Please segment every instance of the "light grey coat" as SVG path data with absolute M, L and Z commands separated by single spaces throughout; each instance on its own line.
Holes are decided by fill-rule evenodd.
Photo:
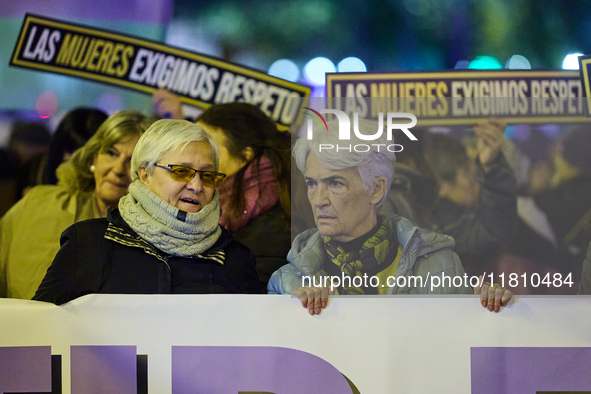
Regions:
M 452 237 L 418 227 L 405 218 L 393 214 L 383 217 L 397 233 L 398 243 L 403 247 L 395 277 L 407 276 L 406 286 L 402 287 L 394 286 L 388 288 L 388 294 L 473 294 L 468 277 L 464 278 L 465 273 L 462 264 L 453 249 L 455 242 Z M 302 276 L 321 277 L 328 275 L 323 267 L 327 257 L 323 244 L 323 240 L 317 229 L 310 229 L 302 233 L 295 238 L 287 258 L 290 263 L 282 267 L 273 274 L 268 284 L 268 293 L 273 294 L 290 294 L 292 290 L 302 287 Z M 448 279 L 438 285 L 439 280 L 433 276 L 453 278 L 457 276 L 462 278 L 462 283 L 460 287 L 451 286 Z M 411 276 L 418 276 L 422 278 L 422 288 L 420 280 L 409 280 Z M 458 278 L 455 283 L 460 283 Z M 464 286 L 465 281 L 468 285 Z

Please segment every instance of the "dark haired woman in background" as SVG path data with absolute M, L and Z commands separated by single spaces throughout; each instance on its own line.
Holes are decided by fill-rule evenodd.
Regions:
M 80 107 L 73 110 L 66 114 L 53 134 L 42 177 L 42 184 L 57 184 L 58 180 L 56 174 L 57 167 L 70 158 L 74 151 L 83 146 L 95 133 L 99 127 L 107 118 L 107 114 L 100 110 L 91 108 Z
M 108 117 L 103 111 L 96 109 L 80 107 L 73 110 L 66 114 L 59 124 L 50 141 L 48 151 L 34 156 L 26 163 L 19 173 L 16 188 L 16 198 L 20 199 L 34 186 L 42 184 L 56 185 L 58 181 L 56 174 L 57 168 L 64 162 L 68 161 L 74 152 L 81 147 L 94 135 L 98 128 Z
M 273 272 L 285 264 L 291 243 L 290 224 L 290 133 L 278 131 L 275 123 L 256 106 L 244 103 L 226 103 L 212 106 L 197 118 L 197 123 L 211 135 L 219 147 L 220 160 L 220 171 L 228 175 L 219 189 L 222 212 L 220 222 L 226 228 L 236 233 L 235 239 L 248 247 L 255 253 L 257 261 L 257 270 L 262 284 L 266 285 Z

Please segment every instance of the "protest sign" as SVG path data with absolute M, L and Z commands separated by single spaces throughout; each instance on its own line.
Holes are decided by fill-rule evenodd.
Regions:
M 276 122 L 285 126 L 291 124 L 291 108 L 297 108 L 301 98 L 310 95 L 311 88 L 274 77 L 253 69 L 175 47 L 140 38 L 95 28 L 27 14 L 9 64 L 15 66 L 87 79 L 151 94 L 157 89 L 166 89 L 178 95 L 184 103 L 207 109 L 212 104 L 241 101 L 256 105 Z
M 365 108 L 367 113 L 362 115 L 374 117 L 381 112 L 407 112 L 416 115 L 421 125 L 438 124 L 444 125 L 465 124 L 474 124 L 491 117 L 505 118 L 509 123 L 569 123 L 586 121 L 583 94 L 579 73 L 571 71 L 543 71 L 521 70 L 519 71 L 463 71 L 379 73 L 337 73 L 327 74 L 327 97 L 344 97 L 335 101 L 337 108 L 349 113 Z M 381 98 L 372 105 L 368 104 L 370 99 Z

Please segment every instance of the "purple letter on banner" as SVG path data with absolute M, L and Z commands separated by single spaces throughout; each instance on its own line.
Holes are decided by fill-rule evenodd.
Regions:
M 221 394 L 244 392 L 264 392 L 279 394 L 346 394 L 352 391 L 344 376 L 329 363 L 314 355 L 294 349 L 275 347 L 215 347 L 180 346 L 172 348 L 172 394 L 192 394 L 196 393 Z
M 107 393 L 128 394 L 137 394 L 137 369 L 136 346 L 71 346 L 71 394 L 103 394 Z
M 37 347 L 0 347 L 0 393 L 11 392 L 51 392 L 52 388 L 51 375 L 51 346 L 39 346 Z
M 509 347 L 478 348 L 471 348 L 471 393 L 476 394 L 493 394 L 533 393 L 547 391 L 558 391 L 562 392 L 575 391 L 591 391 L 591 348 L 585 347 L 527 347 L 523 348 Z

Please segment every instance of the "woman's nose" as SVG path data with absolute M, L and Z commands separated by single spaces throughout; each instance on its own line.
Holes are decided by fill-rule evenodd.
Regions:
M 317 189 L 316 190 L 313 194 L 309 195 L 309 199 L 312 206 L 312 207 L 319 206 L 323 206 L 329 203 L 328 193 L 329 195 L 328 190 L 324 185 L 318 185 Z
M 117 175 L 122 176 L 129 175 L 129 168 L 128 161 L 124 159 L 119 159 L 114 163 L 113 170 Z
M 200 192 L 203 188 L 203 185 L 201 181 L 200 174 L 196 173 L 194 177 L 186 184 L 186 188 L 196 193 Z

